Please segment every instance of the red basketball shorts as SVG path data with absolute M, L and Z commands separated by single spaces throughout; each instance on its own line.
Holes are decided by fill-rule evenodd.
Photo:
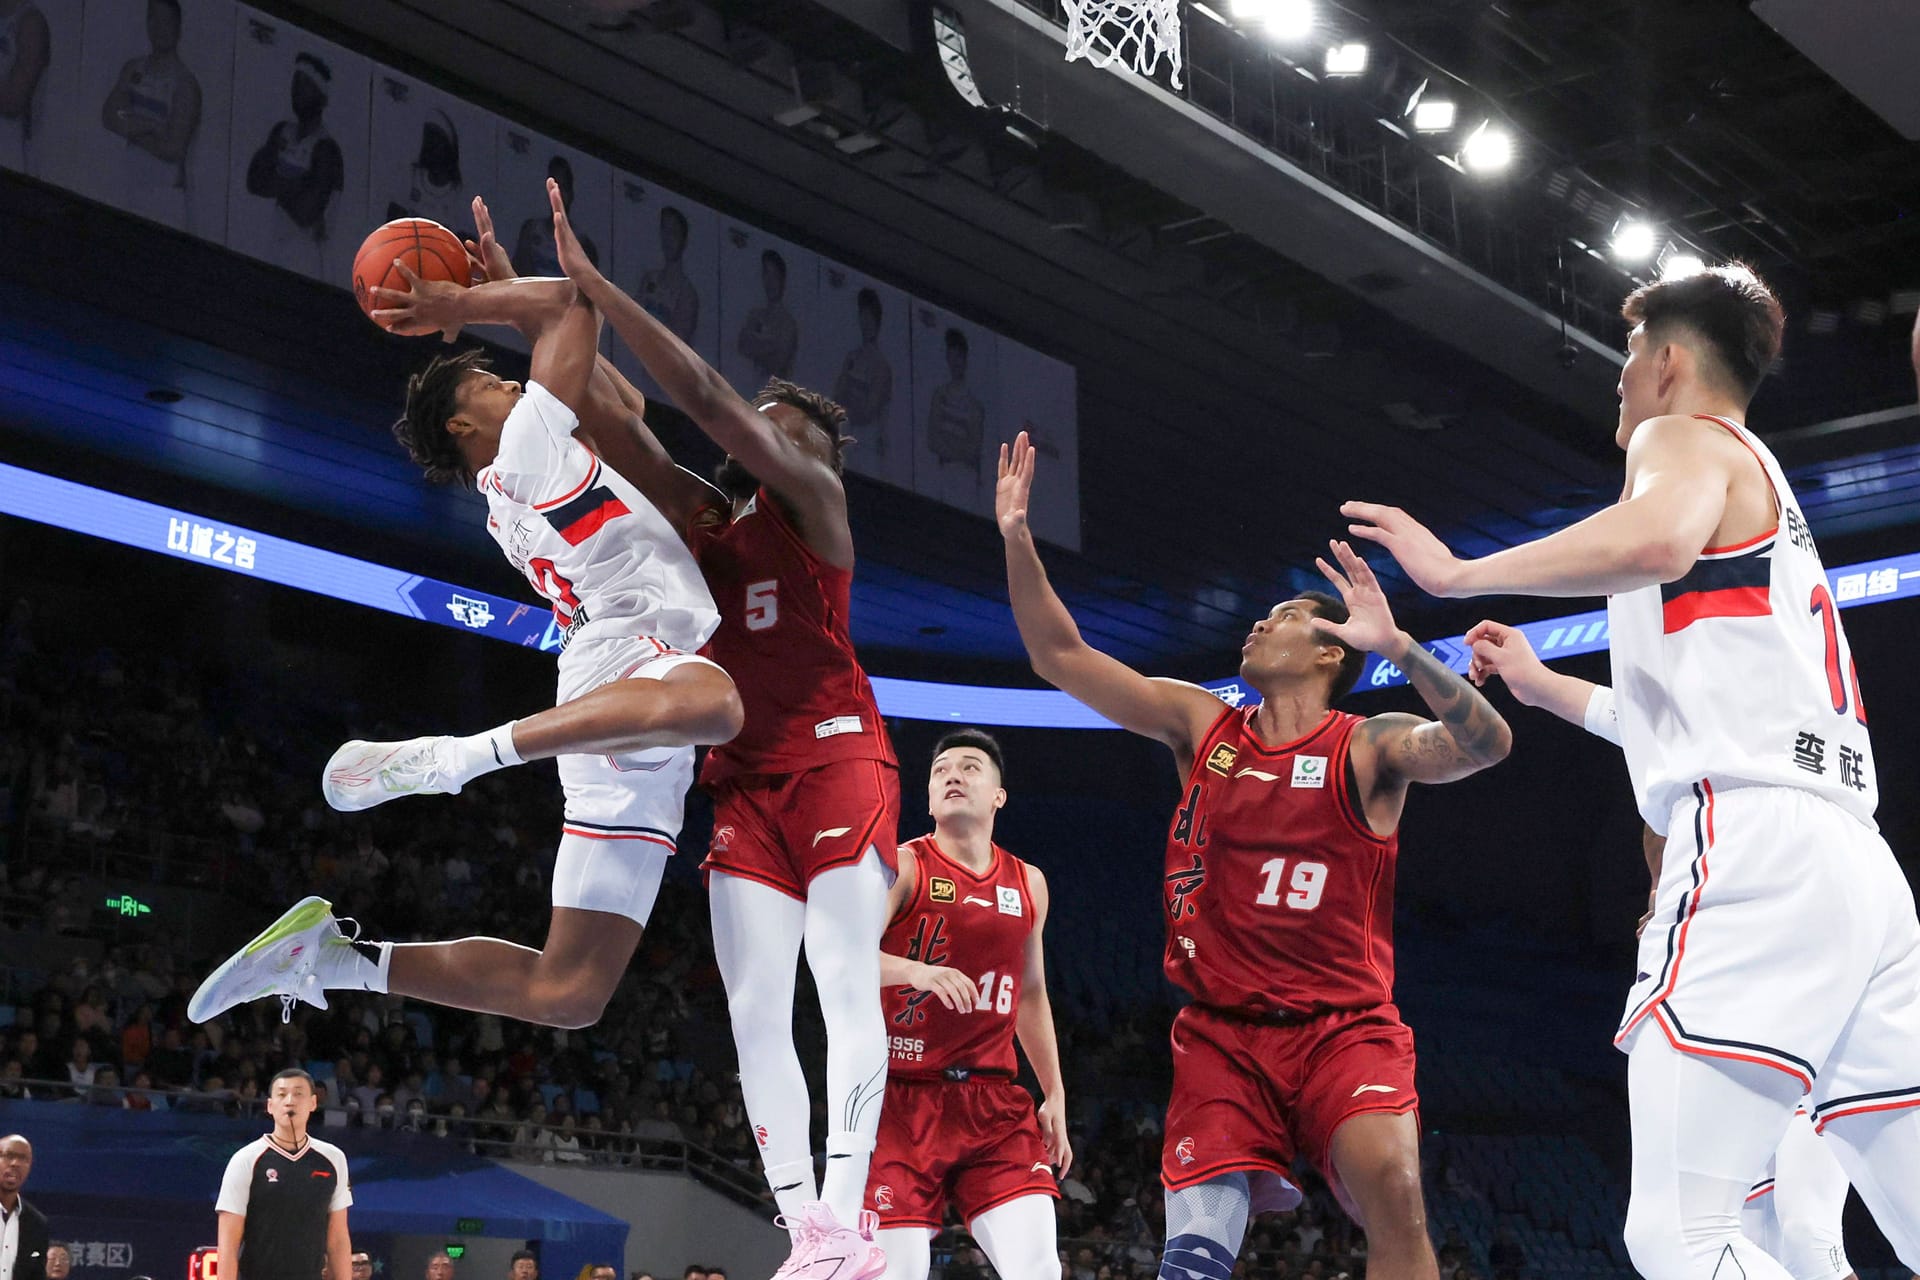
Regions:
M 793 774 L 737 775 L 714 789 L 714 833 L 703 869 L 757 881 L 803 901 L 812 879 L 825 871 L 857 863 L 869 847 L 875 847 L 890 869 L 896 866 L 899 801 L 898 768 L 881 760 L 847 759 Z
M 1330 1012 L 1299 1023 L 1276 1025 L 1237 1020 L 1196 1005 L 1181 1010 L 1172 1029 L 1174 1081 L 1166 1119 L 1161 1178 L 1169 1190 L 1178 1190 L 1230 1172 L 1286 1174 L 1297 1154 L 1304 1154 L 1331 1180 L 1329 1149 L 1335 1131 L 1350 1117 L 1367 1113 L 1402 1113 L 1416 1110 L 1414 1041 L 1391 1004 L 1363 1010 Z
M 955 1204 L 968 1224 L 989 1210 L 1026 1195 L 1058 1196 L 1032 1097 L 1011 1079 L 978 1078 L 962 1081 L 893 1078 L 888 1081 L 867 1190 L 866 1206 L 878 1213 L 882 1227 L 942 1227 L 947 1202 Z

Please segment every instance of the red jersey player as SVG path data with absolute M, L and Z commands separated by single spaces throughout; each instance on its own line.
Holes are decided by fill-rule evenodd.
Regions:
M 1184 777 L 1182 801 L 1172 824 L 1166 858 L 1167 975 L 1194 999 L 1177 1017 L 1172 1035 L 1175 1069 L 1163 1154 L 1168 1239 L 1161 1280 L 1228 1280 L 1250 1213 L 1297 1197 L 1283 1177 L 1297 1153 L 1313 1160 L 1368 1235 L 1370 1280 L 1433 1280 L 1438 1271 L 1426 1230 L 1419 1176 L 1413 1040 L 1392 1003 L 1392 890 L 1399 821 L 1409 784 L 1457 781 L 1502 759 L 1511 745 L 1509 728 L 1482 696 L 1398 629 L 1372 571 L 1343 542 L 1330 544 L 1341 568 L 1317 562 L 1343 599 L 1308 592 L 1280 604 L 1253 626 L 1242 651 L 1241 677 L 1264 698 L 1255 708 L 1229 708 L 1196 684 L 1145 677 L 1087 645 L 1048 581 L 1027 522 L 1035 452 L 1024 433 L 1002 454 L 996 502 L 1015 616 L 1036 673 L 1120 725 L 1171 747 Z M 1439 721 L 1398 713 L 1362 718 L 1330 709 L 1351 686 L 1369 649 L 1400 665 Z
M 745 724 L 727 751 L 709 755 L 701 779 L 715 799 L 715 830 L 707 867 L 716 954 L 727 991 L 746 1109 L 795 1248 L 779 1274 L 870 1280 L 886 1267 L 882 1250 L 858 1224 L 886 1079 L 886 1036 L 880 1004 L 879 949 L 895 855 L 899 792 L 894 751 L 851 643 L 848 620 L 854 551 L 841 472 L 843 410 L 825 397 L 776 378 L 750 404 L 668 329 L 599 273 L 582 251 L 554 197 L 560 264 L 677 405 L 729 455 L 718 476 L 722 492 L 675 465 L 654 440 L 632 479 L 685 533 L 722 613 L 706 654 L 729 667 L 745 708 Z M 794 985 L 803 940 L 828 1034 L 826 1175 L 815 1192 L 808 1090 L 791 1037 Z
M 902 847 L 881 962 L 890 1037 L 889 1084 L 868 1191 L 887 1257 L 887 1280 L 927 1280 L 931 1240 L 943 1225 L 947 1202 L 954 1202 L 1002 1280 L 1059 1280 L 1052 1164 L 1065 1171 L 1071 1160 L 1057 1042 L 1045 983 L 1043 933 L 1049 898 L 1045 876 L 993 842 L 994 816 L 1006 801 L 1002 753 L 996 740 L 976 728 L 948 732 L 936 745 L 927 791 L 935 831 Z M 1031 1097 L 1014 1081 L 1016 1034 L 1040 1081 L 1045 1100 L 1036 1114 Z

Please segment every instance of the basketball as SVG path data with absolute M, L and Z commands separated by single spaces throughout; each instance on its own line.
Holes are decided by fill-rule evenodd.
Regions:
M 395 259 L 401 260 L 423 280 L 450 281 L 464 287 L 471 282 L 469 259 L 459 238 L 445 227 L 427 218 L 409 217 L 389 221 L 372 232 L 357 251 L 352 270 L 352 291 L 361 309 L 370 316 L 382 303 L 371 291 L 377 287 L 406 291 L 410 287 L 405 277 L 394 267 Z

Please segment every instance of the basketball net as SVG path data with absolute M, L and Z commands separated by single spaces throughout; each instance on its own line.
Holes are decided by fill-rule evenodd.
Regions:
M 1119 62 L 1141 75 L 1152 75 L 1163 55 L 1170 62 L 1172 87 L 1182 88 L 1179 0 L 1063 0 L 1068 16 L 1066 61 L 1084 58 L 1100 69 Z

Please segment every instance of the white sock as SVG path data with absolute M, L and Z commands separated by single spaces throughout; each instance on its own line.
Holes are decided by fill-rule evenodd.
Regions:
M 765 1173 L 780 1213 L 790 1222 L 796 1223 L 800 1220 L 802 1207 L 817 1200 L 813 1162 L 808 1159 L 766 1167 Z
M 393 943 L 388 942 L 348 941 L 342 937 L 321 942 L 315 970 L 325 990 L 357 990 L 380 993 L 387 993 Z
M 512 731 L 516 721 L 510 721 L 484 733 L 452 739 L 452 759 L 448 761 L 455 781 L 462 786 L 473 779 L 506 767 L 519 765 L 525 762 L 514 747 Z

